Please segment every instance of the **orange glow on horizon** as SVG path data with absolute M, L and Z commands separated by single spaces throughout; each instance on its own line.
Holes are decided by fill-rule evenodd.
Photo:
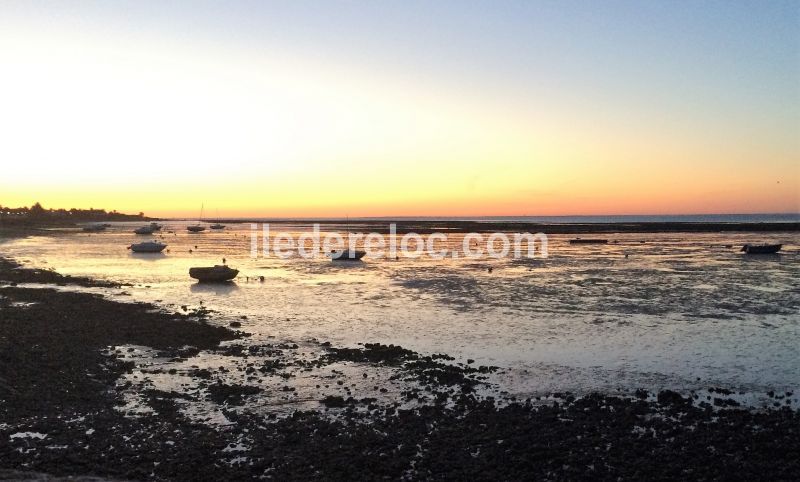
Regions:
M 551 61 L 529 65 L 528 77 L 489 77 L 467 82 L 456 76 L 437 76 L 395 66 L 383 58 L 365 62 L 264 45 L 257 49 L 206 38 L 187 39 L 138 29 L 116 31 L 104 22 L 79 30 L 56 24 L 45 30 L 29 19 L 0 20 L 0 62 L 6 73 L 0 93 L 0 163 L 0 204 L 15 207 L 40 202 L 47 208 L 101 208 L 161 217 L 197 217 L 202 203 L 207 217 L 327 217 L 787 213 L 800 212 L 800 140 L 796 88 L 777 102 L 740 95 L 738 83 L 725 97 L 700 77 L 693 89 L 657 92 L 656 79 L 641 79 L 614 90 L 567 76 L 531 84 L 531 79 L 546 78 Z

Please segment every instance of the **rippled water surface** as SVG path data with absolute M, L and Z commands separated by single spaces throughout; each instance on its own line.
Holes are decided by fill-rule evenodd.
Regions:
M 152 301 L 172 309 L 202 305 L 221 312 L 215 319 L 221 324 L 244 315 L 243 328 L 255 336 L 300 341 L 314 338 L 344 345 L 368 342 L 396 343 L 421 352 L 440 352 L 506 368 L 497 380 L 515 394 L 560 389 L 577 390 L 635 387 L 688 387 L 718 384 L 749 389 L 800 387 L 800 240 L 795 233 L 648 234 L 616 234 L 607 236 L 614 244 L 569 246 L 567 236 L 550 236 L 548 259 L 373 259 L 355 263 L 334 263 L 322 257 L 315 259 L 250 256 L 250 225 L 232 225 L 224 230 L 190 234 L 183 223 L 167 223 L 161 237 L 170 251 L 157 255 L 134 254 L 125 249 L 130 243 L 151 238 L 133 235 L 133 225 L 118 223 L 104 233 L 61 232 L 54 236 L 12 240 L 0 245 L 0 253 L 32 266 L 52 268 L 64 274 L 84 275 L 133 284 L 120 299 Z M 231 285 L 199 285 L 188 277 L 189 267 L 220 264 L 223 257 L 241 273 Z M 744 256 L 736 250 L 745 242 L 781 241 L 786 245 L 780 255 Z M 296 233 L 308 230 L 307 226 L 281 226 Z M 461 236 L 450 234 L 451 243 L 460 244 Z

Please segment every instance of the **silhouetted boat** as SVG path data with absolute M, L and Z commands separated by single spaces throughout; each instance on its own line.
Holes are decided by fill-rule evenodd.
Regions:
M 101 232 L 106 230 L 107 226 L 104 224 L 95 224 L 93 225 L 85 226 L 81 229 L 85 232 Z
M 162 229 L 162 225 L 159 224 L 155 222 L 151 222 L 150 225 L 153 231 L 159 231 Z
M 229 267 L 224 265 L 216 265 L 212 267 L 198 267 L 190 268 L 189 272 L 189 276 L 202 282 L 222 282 L 231 280 L 238 275 L 238 270 Z
M 741 251 L 747 254 L 773 254 L 778 252 L 782 248 L 782 244 L 772 244 L 754 245 L 746 244 L 742 247 Z
M 198 223 L 198 224 L 188 226 L 187 229 L 190 232 L 200 232 L 205 231 L 206 228 Z M 201 208 L 199 221 L 202 222 L 203 214 L 203 206 L 201 203 Z
M 354 261 L 359 260 L 366 255 L 366 251 L 354 250 L 339 250 L 341 251 L 333 250 L 329 255 L 330 259 L 334 261 Z
M 218 222 L 216 222 L 210 226 L 211 229 L 216 230 L 220 230 L 225 228 L 225 226 Z M 217 219 L 219 219 L 219 212 L 217 209 Z
M 608 239 L 588 238 L 576 238 L 574 239 L 570 239 L 569 242 L 571 244 L 608 244 Z
M 328 255 L 332 261 L 357 261 L 362 259 L 366 254 L 366 252 L 358 250 L 347 248 L 349 249 L 337 250 L 332 250 Z M 348 239 L 350 235 L 349 222 L 349 215 L 347 218 L 347 224 Z
M 130 245 L 128 249 L 130 249 L 134 252 L 153 253 L 157 253 L 163 251 L 168 245 L 152 240 L 154 241 L 149 241 Z
M 152 225 L 147 225 L 149 226 L 143 226 L 136 229 L 134 231 L 135 234 L 140 234 L 147 235 L 152 234 L 155 230 Z

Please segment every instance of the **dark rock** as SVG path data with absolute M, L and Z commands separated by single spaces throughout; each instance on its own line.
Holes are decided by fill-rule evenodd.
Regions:
M 332 408 L 341 408 L 347 405 L 344 398 L 340 396 L 329 395 L 322 399 L 321 403 L 327 407 Z

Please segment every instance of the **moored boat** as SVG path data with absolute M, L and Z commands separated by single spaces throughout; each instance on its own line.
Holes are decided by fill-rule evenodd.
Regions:
M 81 229 L 85 232 L 100 232 L 105 231 L 108 226 L 104 224 L 95 224 L 91 225 L 85 226 Z
M 742 247 L 741 251 L 747 254 L 773 254 L 779 252 L 782 247 L 782 244 L 768 244 L 756 245 L 746 244 Z
M 151 226 L 153 225 L 149 225 L 147 226 L 143 226 L 138 228 L 134 230 L 134 233 L 137 234 L 147 235 L 151 234 L 156 230 Z
M 224 265 L 216 265 L 212 267 L 195 267 L 189 269 L 189 276 L 201 282 L 220 282 L 229 281 L 236 277 L 239 271 Z
M 168 246 L 165 244 L 154 240 L 145 242 L 132 244 L 127 248 L 134 252 L 151 253 L 158 253 L 164 250 Z
M 366 251 L 354 250 L 349 250 L 337 250 L 331 251 L 328 256 L 334 261 L 356 261 L 361 259 L 366 255 Z
M 217 221 L 209 227 L 213 230 L 220 230 L 225 228 L 225 225 L 221 224 L 218 220 Z M 217 210 L 217 219 L 220 219 L 219 218 L 219 213 Z
M 608 239 L 590 238 L 576 238 L 574 239 L 570 239 L 569 242 L 571 244 L 608 244 Z
M 153 231 L 159 231 L 161 230 L 163 226 L 155 222 L 151 222 L 150 225 Z
M 205 231 L 206 227 L 199 224 L 199 223 L 204 221 L 203 220 L 203 205 L 201 205 L 200 216 L 199 220 L 197 224 L 193 225 L 187 226 L 187 231 L 195 233 Z

